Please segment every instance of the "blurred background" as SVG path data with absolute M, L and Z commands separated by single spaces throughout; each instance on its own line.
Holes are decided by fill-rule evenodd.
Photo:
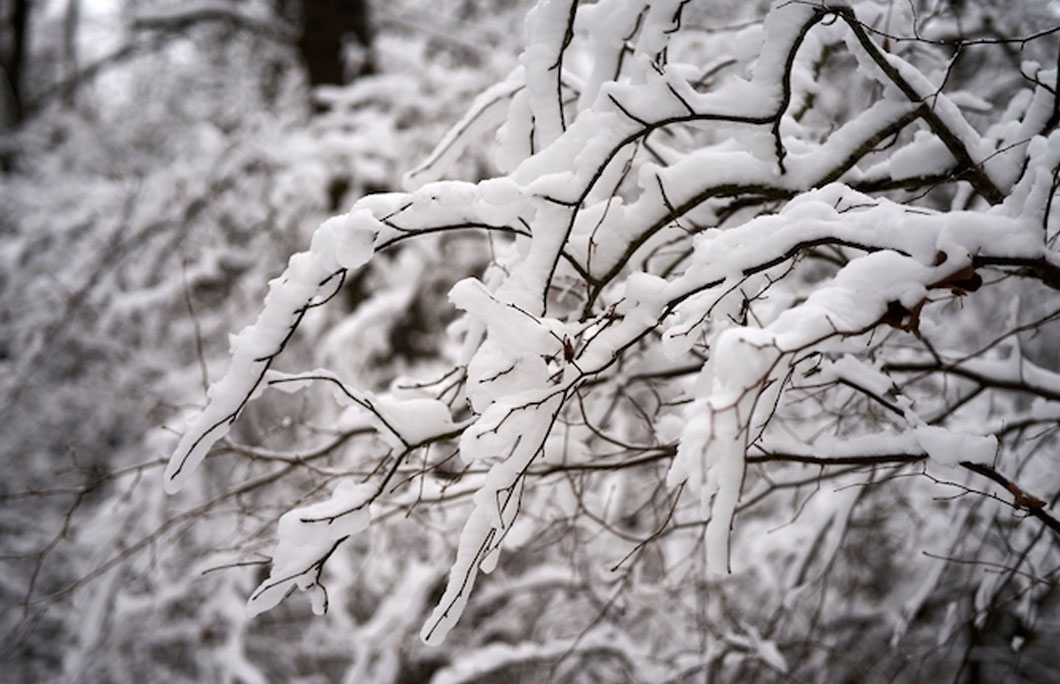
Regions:
M 481 89 L 506 75 L 517 58 L 524 5 L 496 0 L 233 0 L 197 2 L 138 0 L 1 0 L 0 7 L 0 284 L 0 545 L 0 620 L 4 627 L 3 680 L 44 681 L 63 676 L 74 681 L 222 681 L 236 676 L 213 668 L 209 654 L 227 643 L 226 618 L 198 612 L 210 582 L 181 597 L 180 615 L 160 597 L 157 542 L 182 533 L 169 513 L 184 510 L 157 491 L 161 463 L 184 411 L 203 403 L 205 385 L 224 371 L 228 334 L 253 321 L 267 285 L 325 217 L 345 211 L 362 193 L 399 189 L 402 175 L 425 156 Z M 443 323 L 431 309 L 407 307 L 401 298 L 375 310 L 373 338 L 356 341 L 364 354 L 346 354 L 348 338 L 335 345 L 369 387 L 423 357 L 424 337 Z M 431 265 L 460 274 L 483 257 L 458 246 L 387 258 L 348 285 L 330 320 L 334 323 L 398 280 L 431 291 Z M 328 671 L 309 659 L 333 657 L 332 647 L 318 644 L 272 656 L 271 676 L 294 682 L 300 673 Z M 488 160 L 471 153 L 458 169 L 469 180 L 488 172 Z M 288 409 L 281 408 L 246 426 L 267 431 Z M 147 603 L 117 606 L 115 587 L 130 580 L 125 593 Z M 113 570 L 134 556 L 146 559 L 137 571 Z M 337 662 L 349 662 L 350 645 L 339 640 Z M 203 539 L 183 542 L 201 551 Z

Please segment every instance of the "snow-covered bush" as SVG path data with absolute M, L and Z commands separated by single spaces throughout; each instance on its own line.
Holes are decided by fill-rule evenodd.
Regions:
M 483 93 L 427 161 L 407 176 L 408 192 L 370 195 L 322 226 L 271 287 L 258 320 L 232 339 L 232 365 L 186 430 L 164 474 L 167 491 L 183 488 L 251 401 L 264 393 L 321 386 L 343 407 L 333 425 L 347 441 L 309 493 L 279 517 L 268 573 L 248 596 L 252 615 L 271 609 L 296 588 L 307 593 L 315 612 L 344 601 L 349 579 L 329 580 L 331 559 L 352 552 L 370 563 L 358 540 L 396 516 L 415 516 L 446 534 L 461 520 L 446 582 L 419 634 L 427 644 L 440 644 L 467 611 L 481 576 L 501 568 L 505 578 L 481 588 L 511 623 L 494 643 L 455 660 L 435 681 L 470 681 L 506 667 L 548 664 L 561 680 L 591 668 L 652 681 L 687 679 L 699 673 L 898 671 L 914 646 L 926 670 L 955 673 L 966 660 L 988 669 L 1006 658 L 975 653 L 978 643 L 1002 635 L 1014 652 L 1035 635 L 1039 611 L 1054 611 L 1059 524 L 1051 509 L 1060 491 L 1055 450 L 1060 374 L 1048 367 L 1060 278 L 1059 219 L 1053 206 L 1060 170 L 1056 69 L 1030 62 L 986 61 L 991 73 L 962 75 L 962 51 L 1027 47 L 1038 42 L 973 37 L 964 21 L 990 26 L 984 16 L 918 15 L 902 4 L 777 2 L 763 21 L 724 27 L 713 22 L 709 3 L 541 0 L 527 18 L 527 46 L 510 77 Z M 458 314 L 422 371 L 372 389 L 327 368 L 280 373 L 275 367 L 305 318 L 336 295 L 376 255 L 424 238 L 472 231 L 490 247 L 490 263 L 481 275 L 450 274 L 449 301 Z M 465 143 L 499 122 L 493 156 L 501 174 L 483 181 L 438 180 Z M 853 640 L 896 646 L 894 658 L 863 662 Z M 529 618 L 513 595 L 527 591 L 540 608 Z M 1003 613 L 1020 625 L 1010 635 L 989 623 Z M 418 568 L 404 590 L 424 601 Z M 306 458 L 289 456 L 282 467 L 315 469 Z M 1020 37 L 1039 38 L 1057 29 L 1039 26 Z M 987 77 L 991 90 L 965 90 Z
M 313 671 L 349 681 L 668 681 L 793 679 L 851 681 L 1017 676 L 1033 681 L 1055 667 L 1060 479 L 1056 435 L 1060 413 L 1056 344 L 1060 163 L 1055 2 L 1005 14 L 1003 8 L 922 7 L 917 3 L 775 2 L 762 19 L 688 0 L 540 0 L 526 19 L 526 47 L 510 76 L 483 92 L 425 162 L 406 175 L 407 191 L 368 195 L 323 224 L 270 287 L 258 320 L 231 339 L 231 365 L 184 428 L 162 480 L 178 504 L 157 503 L 150 526 L 181 532 L 164 588 L 140 593 L 179 625 L 183 596 L 198 589 L 187 563 L 210 572 L 217 629 L 187 648 L 212 648 L 222 676 L 252 681 Z M 454 181 L 450 164 L 492 136 L 492 177 Z M 321 662 L 282 671 L 274 640 L 299 633 Z M 145 557 L 135 574 L 147 585 L 156 572 Z

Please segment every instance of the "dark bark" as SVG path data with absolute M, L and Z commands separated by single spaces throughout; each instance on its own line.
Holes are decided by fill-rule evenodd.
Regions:
M 80 0 L 68 0 L 63 23 L 63 70 L 65 83 L 63 95 L 64 104 L 68 107 L 74 107 L 78 83 L 78 73 L 79 69 L 78 62 L 77 39 L 80 20 Z
M 22 78 L 28 45 L 29 11 L 29 0 L 12 0 L 12 4 L 4 8 L 7 25 L 2 33 L 7 44 L 0 43 L 0 133 L 16 129 L 22 122 L 24 115 L 24 108 L 22 87 Z M 0 150 L 0 172 L 6 172 L 14 168 L 16 152 L 5 144 Z
M 23 112 L 21 82 L 27 48 L 29 5 L 28 0 L 13 0 L 7 19 L 9 25 L 6 32 L 10 38 L 10 43 L 0 51 L 0 67 L 2 67 L 8 88 L 9 98 L 6 127 L 16 127 L 21 121 Z
M 368 53 L 372 40 L 372 31 L 367 3 L 363 0 L 302 0 L 300 12 L 300 21 L 302 32 L 297 46 L 304 62 L 310 85 L 342 85 L 356 77 L 373 71 L 372 61 Z M 355 73 L 348 73 L 343 55 L 343 48 L 346 41 L 352 41 L 364 49 L 367 56 Z

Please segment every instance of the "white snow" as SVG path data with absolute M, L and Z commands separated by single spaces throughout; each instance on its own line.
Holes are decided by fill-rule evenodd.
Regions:
M 985 436 L 957 433 L 942 427 L 927 425 L 922 425 L 914 428 L 914 434 L 919 444 L 927 453 L 932 462 L 944 467 L 953 468 L 963 461 L 980 464 L 990 464 L 997 452 L 998 446 L 997 438 L 991 435 Z
M 251 595 L 247 603 L 247 614 L 253 616 L 274 608 L 294 587 L 309 592 L 314 612 L 323 613 L 325 591 L 319 583 L 320 563 L 345 538 L 367 529 L 371 516 L 368 501 L 377 491 L 372 485 L 358 484 L 350 480 L 343 480 L 337 485 L 328 501 L 293 509 L 281 516 L 278 528 L 278 540 L 272 555 L 272 567 L 269 575 Z

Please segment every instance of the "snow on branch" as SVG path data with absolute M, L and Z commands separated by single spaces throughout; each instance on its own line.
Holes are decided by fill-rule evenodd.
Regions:
M 713 32 L 688 28 L 686 2 L 541 0 L 527 19 L 528 44 L 516 72 L 478 98 L 426 162 L 409 175 L 410 192 L 368 196 L 318 229 L 309 251 L 295 256 L 271 287 L 258 321 L 233 338 L 231 370 L 210 389 L 205 410 L 192 419 L 165 473 L 167 491 L 179 489 L 246 406 L 266 388 L 320 381 L 367 415 L 386 448 L 366 483 L 340 482 L 328 501 L 297 508 L 281 516 L 271 575 L 249 599 L 252 613 L 270 609 L 293 587 L 313 592 L 315 610 L 327 605 L 320 573 L 344 540 L 371 524 L 370 510 L 404 486 L 393 479 L 411 453 L 454 440 L 474 488 L 442 597 L 420 632 L 427 644 L 441 643 L 466 609 L 479 573 L 496 569 L 503 547 L 518 546 L 521 518 L 539 519 L 555 508 L 587 511 L 590 485 L 575 503 L 555 477 L 576 472 L 591 476 L 660 466 L 674 499 L 666 517 L 631 554 L 691 526 L 704 528 L 691 553 L 713 577 L 742 571 L 733 542 L 740 529 L 741 498 L 751 482 L 774 492 L 767 468 L 918 467 L 991 481 L 1013 496 L 1012 506 L 1058 530 L 1051 505 L 1011 480 L 1018 446 L 986 420 L 999 405 L 1027 419 L 1026 402 L 1010 402 L 1001 391 L 1019 392 L 1051 405 L 1060 400 L 1059 374 L 988 347 L 957 359 L 967 340 L 951 331 L 970 326 L 1012 282 L 1060 287 L 1056 196 L 1060 141 L 1053 118 L 1027 115 L 1018 145 L 995 129 L 979 131 L 928 74 L 882 44 L 859 16 L 874 10 L 844 3 L 775 2 L 761 26 Z M 270 370 L 309 310 L 328 302 L 374 253 L 427 237 L 469 232 L 489 235 L 492 264 L 480 277 L 452 278 L 449 301 L 462 314 L 437 354 L 457 380 L 427 400 L 361 390 L 325 370 L 282 376 Z M 480 182 L 434 181 L 469 142 L 499 124 L 496 157 L 502 174 Z M 748 627 L 739 644 L 782 672 L 789 667 L 774 642 Z M 824 86 L 855 92 L 864 104 L 836 114 L 817 99 Z M 823 64 L 841 49 L 853 55 L 860 69 L 824 85 Z M 538 656 L 515 646 L 490 656 L 499 663 Z M 1050 72 L 1024 101 L 1046 102 Z M 405 482 L 443 477 L 425 468 Z M 959 398 L 947 379 L 961 379 Z

